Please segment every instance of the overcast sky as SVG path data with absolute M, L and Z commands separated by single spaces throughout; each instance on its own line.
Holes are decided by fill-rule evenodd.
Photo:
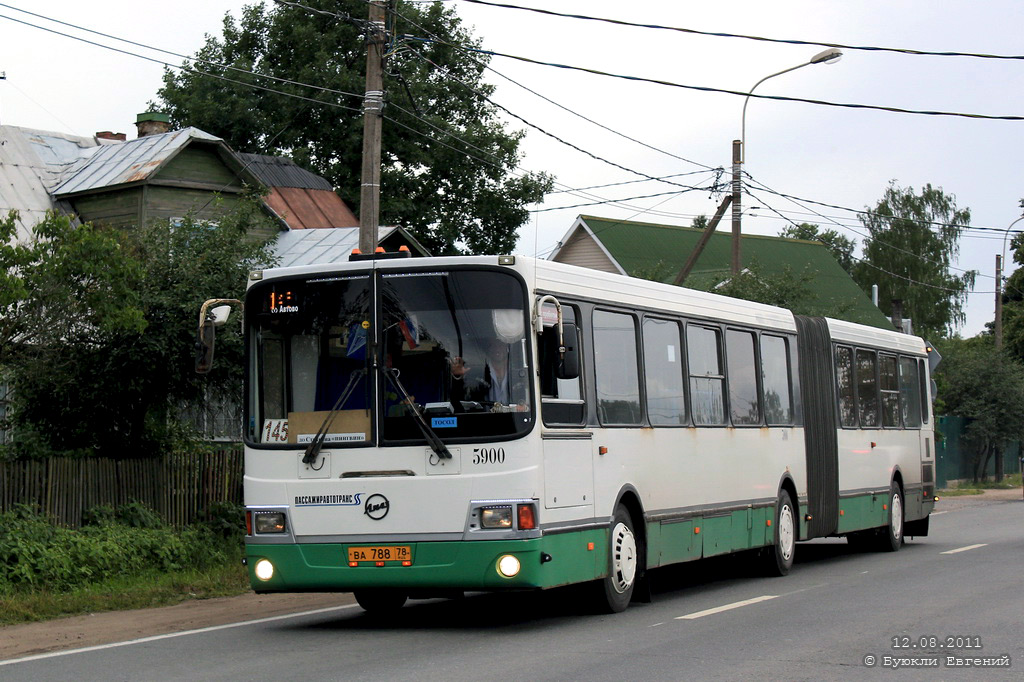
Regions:
M 958 267 L 980 271 L 962 335 L 975 335 L 994 314 L 994 256 L 1003 249 L 1003 232 L 1020 214 L 1024 188 L 1018 168 L 1024 141 L 1024 122 L 906 114 L 751 98 L 747 111 L 745 168 L 756 182 L 783 194 L 856 210 L 874 207 L 890 180 L 919 190 L 926 182 L 956 196 L 958 206 L 971 208 L 973 227 L 963 236 Z M 494 99 L 531 124 L 628 170 L 589 157 L 512 118 L 509 125 L 527 130 L 522 168 L 555 174 L 561 190 L 683 174 L 671 182 L 704 187 L 716 176 L 707 168 L 730 168 L 732 140 L 739 138 L 744 97 L 612 78 L 493 57 L 488 80 L 499 86 Z M 185 56 L 202 46 L 204 33 L 219 34 L 225 11 L 237 15 L 243 3 L 230 0 L 184 0 L 156 5 L 124 0 L 30 2 L 7 0 L 0 10 L 0 123 L 87 135 L 106 129 L 135 136 L 134 119 L 161 86 L 162 65 L 13 22 L 12 18 L 175 64 L 181 59 L 29 16 L 11 6 Z M 521 0 L 515 4 L 663 26 L 782 39 L 945 52 L 1024 55 L 1024 3 L 1007 0 L 858 1 L 690 3 L 666 0 L 636 3 Z M 806 61 L 824 48 L 628 27 L 455 1 L 451 3 L 488 49 L 539 60 L 688 85 L 746 92 L 761 78 Z M 995 116 L 1024 116 L 1024 60 L 923 56 L 846 49 L 838 64 L 808 66 L 765 81 L 755 93 L 846 103 Z M 550 196 L 540 210 L 611 199 L 625 202 L 542 211 L 521 231 L 520 252 L 546 255 L 580 214 L 689 226 L 694 215 L 713 213 L 721 197 L 660 182 L 645 181 Z M 864 231 L 854 213 L 758 191 L 744 198 L 744 232 L 775 235 L 791 220 L 831 227 L 860 242 Z M 577 114 L 648 145 L 642 145 L 586 121 L 504 79 L 518 82 Z

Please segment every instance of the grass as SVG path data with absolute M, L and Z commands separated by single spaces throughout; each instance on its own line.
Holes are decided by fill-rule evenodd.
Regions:
M 155 571 L 104 581 L 68 592 L 56 593 L 43 590 L 17 592 L 0 596 L 0 626 L 106 611 L 123 610 L 171 605 L 193 599 L 233 596 L 247 592 L 250 588 L 246 571 L 239 561 L 204 571 L 184 571 L 171 574 Z
M 1021 487 L 1021 473 L 1004 476 L 1003 480 L 998 482 L 988 479 L 980 481 L 972 481 L 966 480 L 956 482 L 953 487 L 939 491 L 940 496 L 949 497 L 971 495 L 981 495 L 985 489 L 1012 489 Z

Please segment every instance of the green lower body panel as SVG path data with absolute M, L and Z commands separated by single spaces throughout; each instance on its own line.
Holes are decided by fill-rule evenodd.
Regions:
M 257 592 L 344 591 L 375 588 L 496 590 L 547 588 L 597 579 L 606 576 L 608 563 L 608 531 L 593 530 L 582 532 L 560 534 L 525 540 L 389 543 L 246 544 L 246 554 L 251 586 Z M 373 545 L 410 546 L 412 564 L 404 567 L 401 561 L 367 562 L 349 567 L 348 548 Z M 497 569 L 498 560 L 504 555 L 513 555 L 520 561 L 521 570 L 513 577 L 504 577 Z M 258 579 L 255 572 L 257 562 L 267 559 L 273 566 L 273 575 L 267 580 Z

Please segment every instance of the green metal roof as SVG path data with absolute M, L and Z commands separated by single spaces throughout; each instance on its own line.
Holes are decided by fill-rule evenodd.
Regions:
M 811 313 L 892 330 L 892 323 L 872 302 L 820 242 L 776 237 L 744 234 L 741 241 L 743 263 L 749 263 L 755 258 L 763 273 L 781 274 L 787 264 L 796 276 L 808 269 L 816 273 L 812 285 L 814 300 L 810 302 Z M 654 273 L 660 281 L 672 282 L 695 247 L 703 231 L 698 229 L 649 223 L 616 220 L 580 215 L 581 219 L 609 253 L 628 274 L 650 277 Z M 722 281 L 729 277 L 731 262 L 731 232 L 715 231 L 689 276 L 687 282 L 706 281 L 712 278 Z

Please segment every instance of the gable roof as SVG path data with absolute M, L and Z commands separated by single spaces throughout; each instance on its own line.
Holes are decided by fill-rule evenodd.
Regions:
M 343 227 L 308 230 L 291 230 L 280 233 L 272 248 L 279 261 L 275 267 L 280 267 L 347 262 L 353 249 L 357 248 L 359 243 L 359 227 Z M 378 243 L 384 244 L 389 241 L 409 244 L 414 256 L 427 256 L 431 255 L 415 239 L 400 227 L 378 227 Z M 390 247 L 397 249 L 397 244 Z
M 61 177 L 70 167 L 95 152 L 100 146 L 112 143 L 93 137 L 78 136 L 2 124 L 0 128 L 0 216 L 5 217 L 12 209 L 20 213 L 17 240 L 27 239 L 31 228 L 45 217 L 45 212 L 55 207 L 49 191 L 60 182 Z
M 704 230 L 669 225 L 609 219 L 591 216 L 579 216 L 549 259 L 564 262 L 571 262 L 631 276 L 643 275 L 671 283 L 697 244 Z M 797 276 L 807 268 L 815 273 L 813 290 L 815 314 L 830 315 L 854 322 L 890 329 L 892 324 L 842 268 L 820 242 L 757 235 L 743 234 L 741 243 L 744 262 L 749 264 L 754 258 L 767 274 L 781 274 L 787 264 Z M 700 278 L 724 281 L 731 275 L 731 232 L 714 232 L 689 276 L 690 281 Z M 601 264 L 592 245 L 589 249 L 593 265 L 580 262 L 581 245 L 594 241 L 610 262 Z

